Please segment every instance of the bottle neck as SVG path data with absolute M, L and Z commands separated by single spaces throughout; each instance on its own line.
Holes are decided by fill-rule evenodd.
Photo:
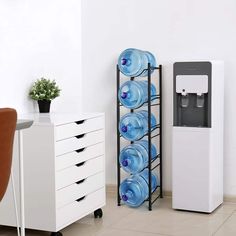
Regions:
M 121 60 L 121 64 L 124 66 L 128 66 L 131 65 L 131 60 L 126 58 L 122 58 Z
M 122 161 L 122 165 L 125 167 L 129 166 L 131 163 L 132 162 L 128 159 L 126 159 Z
M 123 201 L 127 201 L 133 197 L 133 192 L 129 190 L 123 195 L 122 194 L 122 199 Z
M 127 98 L 128 94 L 128 92 L 122 92 L 121 97 L 123 99 Z

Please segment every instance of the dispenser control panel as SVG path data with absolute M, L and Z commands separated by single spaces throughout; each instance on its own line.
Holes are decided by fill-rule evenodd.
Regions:
M 184 95 L 190 93 L 194 93 L 200 95 L 208 92 L 208 76 L 206 75 L 177 75 L 176 78 L 176 92 Z
M 174 65 L 174 88 L 173 92 L 174 102 L 174 126 L 191 127 L 211 127 L 211 99 L 212 81 L 211 62 L 204 62 L 176 62 Z

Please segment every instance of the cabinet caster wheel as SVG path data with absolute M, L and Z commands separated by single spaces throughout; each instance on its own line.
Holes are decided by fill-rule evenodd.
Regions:
M 52 231 L 51 236 L 62 236 L 64 235 L 60 232 L 53 232 Z
M 103 214 L 103 213 L 102 209 L 96 209 L 98 210 L 94 211 L 94 217 L 97 218 L 102 218 Z

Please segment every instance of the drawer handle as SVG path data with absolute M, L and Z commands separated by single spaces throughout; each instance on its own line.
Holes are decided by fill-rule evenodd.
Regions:
M 84 182 L 86 179 L 82 179 L 82 180 L 76 182 L 76 184 L 80 184 Z
M 86 148 L 82 148 L 75 151 L 78 153 L 83 152 L 85 149 Z
M 83 138 L 85 135 L 86 134 L 83 134 L 75 136 L 77 139 Z
M 79 124 L 83 124 L 85 121 L 86 120 L 83 120 L 79 121 L 74 122 L 79 125 Z
M 80 198 L 75 201 L 79 202 L 85 199 L 86 196 L 84 196 Z
M 78 167 L 83 166 L 85 163 L 85 161 L 77 164 L 75 165 Z

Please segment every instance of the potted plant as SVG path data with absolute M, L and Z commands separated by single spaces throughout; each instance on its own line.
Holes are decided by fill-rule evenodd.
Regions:
M 34 100 L 38 101 L 39 109 L 40 113 L 46 113 L 50 112 L 50 108 L 51 100 L 55 99 L 56 97 L 60 96 L 60 92 L 61 90 L 56 84 L 55 80 L 51 80 L 41 77 L 43 78 L 39 79 L 34 83 L 29 92 L 29 96 Z

